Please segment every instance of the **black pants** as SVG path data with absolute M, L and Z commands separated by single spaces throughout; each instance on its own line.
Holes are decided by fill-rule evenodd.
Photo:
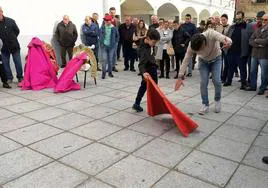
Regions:
M 120 58 L 121 48 L 122 45 L 121 42 L 118 42 L 117 51 L 117 59 L 119 59 Z
M 68 54 L 69 60 L 71 60 L 73 55 L 73 47 L 61 47 L 61 55 L 62 65 L 64 65 L 65 66 L 67 62 L 66 59 L 66 51 Z
M 136 53 L 132 47 L 132 45 L 123 45 L 124 59 L 124 65 L 126 70 L 128 70 L 130 67 L 130 70 L 134 70 L 134 65 L 135 61 Z M 130 60 L 130 65 L 129 63 Z
M 194 71 L 194 66 L 195 68 L 197 54 L 195 53 L 194 52 L 192 59 L 192 68 Z
M 228 54 L 228 59 L 229 67 L 228 74 L 227 83 L 231 84 L 232 82 L 232 81 L 236 67 L 238 66 L 240 71 L 241 85 L 245 86 L 247 83 L 247 62 L 248 58 L 246 57 L 240 57 L 239 55 L 233 54 Z
M 135 102 L 135 104 L 140 105 L 140 104 L 145 93 L 147 89 L 147 85 L 145 80 L 143 79 L 143 75 L 142 78 L 141 84 L 139 88 Z M 157 68 L 156 66 L 154 67 L 149 68 L 146 72 L 148 72 L 152 78 L 155 82 L 156 84 L 158 83 Z
M 180 69 L 180 65 L 182 62 L 184 58 L 184 54 L 176 53 L 175 52 L 176 64 L 176 71 L 178 75 Z
M 0 66 L 0 75 L 2 83 L 6 83 L 7 81 L 7 77 L 4 71 L 4 68 L 1 62 L 0 63 L 1 63 Z
M 227 80 L 228 73 L 229 69 L 229 65 L 227 56 L 224 51 L 223 53 L 222 51 L 222 56 L 223 62 L 222 60 L 223 64 L 222 71 L 221 79 L 224 84 Z
M 166 77 L 169 77 L 170 67 L 170 58 L 168 54 L 167 55 L 167 50 L 163 50 L 163 53 L 162 60 L 160 60 L 160 65 L 161 75 L 163 78 L 164 74 L 164 68 L 166 64 Z
M 93 49 L 94 54 L 96 59 L 97 65 L 98 69 L 99 67 L 99 57 L 98 59 L 99 51 L 99 47 L 96 47 L 95 45 L 95 49 Z

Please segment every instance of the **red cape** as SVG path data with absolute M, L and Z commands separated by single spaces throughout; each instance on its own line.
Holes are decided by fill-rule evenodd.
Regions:
M 149 77 L 147 81 L 147 105 L 148 115 L 153 116 L 155 116 L 161 114 L 171 114 L 177 127 L 184 136 L 186 137 L 198 127 L 198 125 L 192 120 L 183 112 L 176 107 L 176 106 L 171 103 L 161 91 L 157 85 L 151 77 Z

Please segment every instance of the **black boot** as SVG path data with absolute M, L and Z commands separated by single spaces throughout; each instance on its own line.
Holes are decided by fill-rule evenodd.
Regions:
M 12 87 L 6 82 L 4 83 L 3 84 L 3 88 L 11 89 Z

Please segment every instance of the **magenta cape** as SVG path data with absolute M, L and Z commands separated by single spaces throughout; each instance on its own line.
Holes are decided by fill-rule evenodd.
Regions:
M 74 58 L 69 62 L 68 63 L 60 77 L 56 86 L 54 89 L 55 94 L 56 93 L 65 92 L 72 90 L 80 90 L 80 84 L 76 83 L 73 79 L 76 74 L 80 69 L 83 64 L 87 59 L 87 54 L 84 52 Z
M 24 80 L 18 85 L 23 88 L 21 89 L 24 90 L 39 90 L 47 88 L 54 88 L 57 82 L 57 78 L 55 70 L 53 66 L 50 62 L 50 59 L 47 54 L 44 48 L 44 44 L 41 40 L 37 38 L 33 38 L 29 44 L 28 47 L 28 55 L 24 73 Z

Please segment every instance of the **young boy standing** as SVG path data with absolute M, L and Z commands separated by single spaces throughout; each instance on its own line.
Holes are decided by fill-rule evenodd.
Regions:
M 142 112 L 144 110 L 143 109 L 140 105 L 142 99 L 146 91 L 146 78 L 150 75 L 155 82 L 156 83 L 158 83 L 157 70 L 157 66 L 153 51 L 153 48 L 160 39 L 160 35 L 158 31 L 154 29 L 149 29 L 146 36 L 144 40 L 142 40 L 140 45 L 139 52 L 139 61 L 140 59 L 139 66 L 139 70 L 142 75 L 142 79 L 140 87 L 138 91 L 136 99 L 134 104 L 132 108 L 138 112 Z
M 7 78 L 3 68 L 2 61 L 1 51 L 3 44 L 1 38 L 0 41 L 0 74 L 1 80 L 3 84 L 3 88 L 5 88 L 10 89 L 11 87 L 7 82 Z

